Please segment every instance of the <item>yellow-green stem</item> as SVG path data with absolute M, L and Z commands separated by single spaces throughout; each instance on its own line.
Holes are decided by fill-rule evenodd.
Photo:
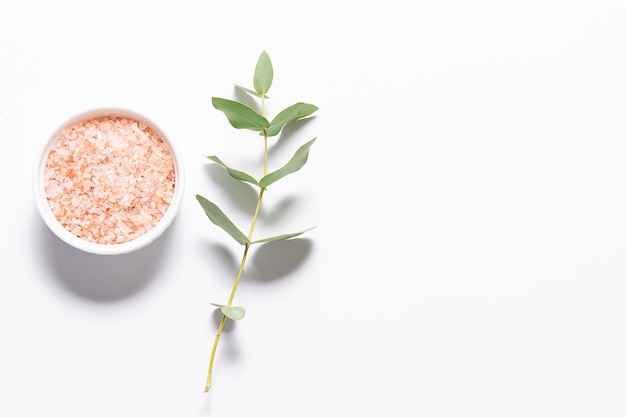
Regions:
M 244 251 L 237 275 L 228 301 L 227 306 L 231 306 L 237 290 L 244 268 L 248 254 L 254 230 L 260 210 L 261 204 L 265 189 L 265 187 L 261 187 L 255 210 L 248 235 L 248 242 L 244 246 Z M 209 391 L 211 386 L 213 366 L 218 343 L 227 318 L 226 315 L 222 315 L 220 323 L 218 327 L 211 354 L 205 390 L 205 392 Z M 264 129 L 264 147 L 263 170 L 263 175 L 267 175 L 268 155 L 268 144 L 267 131 Z M 265 117 L 265 110 L 264 95 L 261 96 L 262 106 L 262 113 Z
M 206 384 L 205 388 L 205 392 L 209 391 L 210 387 L 211 387 L 212 373 L 215 356 L 218 343 L 226 320 L 227 316 L 223 314 L 217 331 L 212 350 Z M 241 277 L 249 249 L 250 245 L 249 243 L 245 243 L 244 253 L 242 259 L 234 285 L 227 305 L 231 306 Z M 260 203 L 262 192 L 260 195 L 259 202 Z

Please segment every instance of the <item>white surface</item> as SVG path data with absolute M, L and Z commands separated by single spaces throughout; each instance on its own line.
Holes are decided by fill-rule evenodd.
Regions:
M 105 3 L 24 1 L 5 4 L 0 15 L 0 135 L 3 145 L 4 198 L 0 199 L 3 273 L 0 282 L 0 416 L 310 416 L 335 415 L 472 416 L 626 416 L 626 215 L 626 24 L 626 4 L 622 1 L 543 1 L 294 2 L 139 2 L 114 0 Z M 111 259 L 84 254 L 67 247 L 48 231 L 36 212 L 30 187 L 32 160 L 59 121 L 90 104 L 126 106 L 145 111 L 180 140 L 188 177 L 186 194 L 177 220 L 160 240 L 134 255 Z M 306 140 L 318 136 L 306 167 L 268 191 L 259 234 L 290 231 L 317 225 L 303 240 L 256 248 L 235 301 L 247 308 L 247 316 L 224 334 L 219 347 L 211 393 L 202 393 L 217 317 L 209 303 L 227 300 L 241 248 L 208 221 L 194 197 L 197 192 L 215 200 L 242 226 L 248 218 L 253 197 L 245 186 L 226 192 L 227 177 L 202 157 L 214 153 L 235 167 L 249 168 L 259 161 L 253 133 L 234 131 L 210 104 L 210 96 L 233 97 L 233 83 L 250 85 L 255 59 L 264 48 L 271 55 L 276 72 L 268 112 L 275 112 L 299 100 L 319 105 L 318 114 L 272 151 L 278 165 Z

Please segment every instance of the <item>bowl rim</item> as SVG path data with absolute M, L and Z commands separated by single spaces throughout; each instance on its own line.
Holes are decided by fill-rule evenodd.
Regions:
M 140 249 L 148 245 L 160 237 L 171 224 L 179 212 L 183 197 L 185 185 L 185 172 L 181 156 L 176 144 L 163 128 L 151 118 L 142 113 L 124 107 L 109 106 L 105 107 L 95 107 L 76 114 L 68 118 L 58 126 L 50 136 L 35 160 L 33 170 L 33 189 L 36 205 L 40 215 L 47 227 L 60 239 L 71 246 L 88 253 L 103 255 L 115 255 L 129 253 Z M 149 231 L 133 240 L 117 244 L 103 244 L 87 241 L 73 234 L 62 225 L 55 217 L 48 203 L 43 182 L 45 165 L 50 151 L 64 129 L 70 125 L 91 118 L 105 116 L 116 116 L 130 118 L 145 124 L 154 130 L 163 140 L 173 158 L 175 173 L 175 185 L 174 194 L 167 210 L 158 223 Z

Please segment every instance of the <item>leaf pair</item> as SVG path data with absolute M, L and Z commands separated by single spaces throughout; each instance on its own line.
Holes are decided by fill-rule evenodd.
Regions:
M 269 137 L 278 135 L 285 125 L 290 122 L 301 119 L 310 115 L 317 111 L 318 107 L 311 104 L 300 102 L 292 105 L 278 113 L 276 117 L 270 122 L 262 115 L 252 108 L 240 102 L 222 98 L 212 97 L 212 103 L 215 108 L 223 112 L 232 126 L 238 129 L 246 129 L 254 131 L 259 131 Z
M 260 131 L 262 135 L 273 136 L 277 135 L 287 123 L 306 117 L 314 113 L 318 108 L 314 105 L 300 102 L 288 107 L 277 114 L 277 116 L 270 122 L 262 115 L 252 108 L 240 102 L 217 97 L 213 97 L 212 102 L 213 106 L 224 113 L 232 126 L 238 129 L 247 129 L 255 131 Z M 274 73 L 272 64 L 269 56 L 264 50 L 259 57 L 256 65 L 253 80 L 254 90 L 238 85 L 236 87 L 254 96 L 264 99 L 271 86 Z
M 196 195 L 196 198 L 204 210 L 208 218 L 215 224 L 225 231 L 241 245 L 250 245 L 258 243 L 265 243 L 274 241 L 287 240 L 300 235 L 312 229 L 312 228 L 297 232 L 270 237 L 251 241 L 224 213 L 217 205 L 200 195 Z
M 261 188 L 265 188 L 286 176 L 299 170 L 305 164 L 308 159 L 309 152 L 311 145 L 315 142 L 316 138 L 314 138 L 300 147 L 286 164 L 282 167 L 262 177 L 260 181 L 258 181 L 252 176 L 242 171 L 232 168 L 227 165 L 217 156 L 209 156 L 207 158 L 224 167 L 230 176 L 241 181 L 247 182 Z

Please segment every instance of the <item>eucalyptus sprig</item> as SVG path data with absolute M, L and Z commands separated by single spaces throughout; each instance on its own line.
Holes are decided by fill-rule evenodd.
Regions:
M 300 146 L 292 157 L 279 169 L 268 173 L 268 138 L 278 135 L 286 124 L 309 116 L 319 109 L 314 105 L 301 102 L 296 103 L 279 112 L 271 121 L 267 118 L 265 102 L 269 98 L 267 94 L 273 81 L 274 71 L 269 55 L 264 50 L 258 58 L 253 79 L 253 90 L 236 84 L 236 88 L 261 101 L 261 113 L 241 102 L 217 97 L 212 97 L 212 106 L 223 113 L 231 125 L 237 129 L 246 129 L 259 133 L 263 140 L 263 175 L 258 179 L 248 173 L 232 168 L 216 156 L 207 156 L 208 159 L 224 168 L 229 175 L 236 180 L 250 184 L 258 188 L 258 196 L 256 205 L 247 234 L 242 232 L 215 203 L 200 195 L 195 196 L 209 219 L 227 233 L 238 243 L 243 246 L 243 254 L 230 296 L 226 304 L 210 303 L 221 310 L 222 316 L 215 338 L 211 353 L 205 391 L 209 390 L 211 386 L 214 360 L 219 340 L 227 319 L 240 320 L 245 316 L 245 308 L 232 305 L 245 265 L 251 245 L 291 239 L 311 230 L 311 228 L 295 232 L 257 239 L 253 239 L 254 228 L 257 223 L 264 194 L 267 188 L 286 176 L 298 171 L 307 162 L 310 148 L 317 138 L 312 139 Z

